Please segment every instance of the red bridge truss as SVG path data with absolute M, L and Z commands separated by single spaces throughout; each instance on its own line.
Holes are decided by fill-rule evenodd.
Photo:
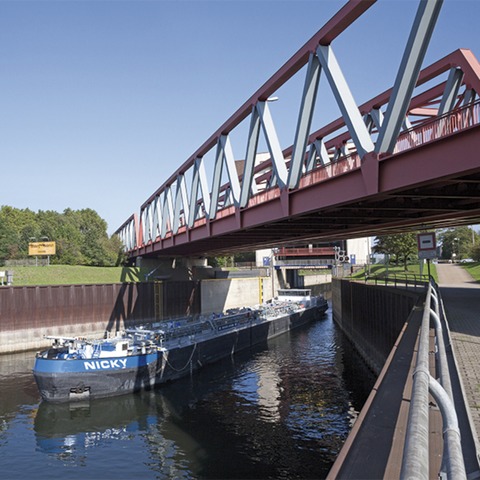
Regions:
M 441 1 L 420 2 L 394 87 L 357 107 L 334 53 L 331 43 L 375 2 L 370 0 L 351 0 L 238 110 L 141 206 L 139 215 L 134 214 L 117 230 L 130 256 L 184 256 L 222 253 L 303 242 L 343 239 L 397 232 L 480 223 L 480 88 L 480 65 L 470 50 L 458 50 L 421 71 L 421 64 L 441 6 Z M 272 95 L 305 66 L 305 80 L 294 144 L 286 149 L 281 148 L 269 107 Z M 322 71 L 326 78 L 342 114 L 340 118 L 312 133 L 312 120 Z M 245 147 L 245 159 L 237 162 L 233 156 L 231 134 L 247 118 L 250 122 Z M 207 176 L 204 159 L 213 154 L 214 164 L 213 172 Z M 266 155 L 258 151 L 261 133 L 268 148 Z

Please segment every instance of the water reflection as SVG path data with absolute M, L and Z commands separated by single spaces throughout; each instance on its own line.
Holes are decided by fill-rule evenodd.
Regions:
M 362 365 L 357 359 L 345 359 L 351 351 L 329 317 L 306 328 L 271 341 L 268 349 L 260 348 L 239 354 L 210 366 L 192 377 L 179 380 L 156 391 L 74 405 L 55 405 L 40 403 L 30 370 L 34 357 L 22 361 L 20 356 L 0 363 L 0 469 L 9 473 L 8 478 L 24 478 L 30 474 L 37 478 L 82 478 L 102 473 L 103 478 L 126 478 L 139 475 L 146 478 L 322 478 L 327 474 L 349 430 L 356 412 L 365 399 L 373 380 L 364 381 L 366 373 L 351 369 Z M 28 465 L 22 465 L 23 447 L 29 452 Z
M 64 450 L 64 444 L 70 446 L 83 444 L 84 448 L 98 447 L 113 439 L 128 439 L 129 431 L 135 431 L 146 428 L 148 422 L 146 421 L 149 405 L 144 396 L 138 395 L 128 395 L 114 399 L 103 399 L 87 403 L 53 405 L 45 402 L 40 403 L 34 419 L 34 429 L 38 448 L 45 453 L 56 453 Z

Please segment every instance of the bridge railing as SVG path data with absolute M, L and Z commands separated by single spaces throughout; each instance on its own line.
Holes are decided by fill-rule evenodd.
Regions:
M 394 154 L 411 149 L 466 129 L 479 124 L 480 122 L 480 100 L 472 104 L 462 107 L 431 120 L 427 120 L 419 126 L 413 127 L 400 135 L 394 150 Z
M 376 275 L 365 275 L 365 283 L 372 283 L 376 285 L 381 285 L 397 287 L 412 287 L 416 290 L 417 288 L 424 289 L 428 287 L 429 283 L 429 279 L 428 275 L 395 273 L 388 273 L 390 274 Z
M 275 259 L 275 267 L 283 267 L 294 266 L 299 268 L 306 267 L 304 268 L 313 267 L 317 267 L 326 268 L 330 267 L 334 264 L 335 260 L 333 257 L 328 259 L 282 259 Z
M 335 251 L 333 247 L 304 247 L 300 248 L 286 247 L 282 247 L 275 250 L 275 257 L 280 257 L 303 256 L 328 256 L 333 258 L 335 254 Z
M 438 478 L 459 479 L 466 479 L 466 474 L 460 439 L 460 432 L 454 404 L 441 319 L 445 312 L 440 307 L 440 298 L 437 285 L 430 281 L 427 291 L 419 338 L 416 365 L 413 374 L 413 384 L 407 426 L 401 473 L 401 479 L 415 478 L 419 480 L 433 478 L 429 473 L 429 392 L 439 406 L 443 418 L 444 448 L 441 472 Z M 430 374 L 429 364 L 431 319 L 435 330 L 436 350 L 436 364 L 439 382 Z

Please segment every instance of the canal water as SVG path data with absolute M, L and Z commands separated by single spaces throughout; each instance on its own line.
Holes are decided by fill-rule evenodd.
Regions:
M 33 353 L 0 356 L 0 475 L 2 479 L 134 479 L 290 479 L 325 478 L 375 380 L 334 325 L 329 311 L 323 319 L 269 342 L 268 348 L 251 350 L 207 367 L 190 378 L 179 380 L 155 391 L 76 405 L 51 405 L 41 402 L 31 373 Z

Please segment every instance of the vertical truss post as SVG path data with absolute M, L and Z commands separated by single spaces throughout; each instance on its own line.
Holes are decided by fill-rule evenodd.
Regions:
M 147 225 L 146 217 L 147 213 L 145 208 L 141 213 L 140 218 L 140 228 L 142 235 L 142 243 L 144 242 L 148 242 Z
M 326 46 L 320 45 L 317 49 L 317 54 L 324 71 L 346 124 L 349 131 L 356 146 L 358 154 L 362 158 L 374 149 L 374 146 L 368 131 L 363 121 L 359 110 L 355 102 L 332 49 L 330 45 Z
M 208 216 L 210 208 L 210 199 L 207 180 L 203 158 L 202 156 L 195 159 L 190 200 L 188 223 L 188 227 L 192 228 L 198 216 L 198 190 L 201 189 L 203 203 L 206 214 Z
M 392 153 L 399 133 L 405 118 L 411 98 L 429 42 L 441 8 L 443 0 L 421 0 L 400 66 L 387 109 L 384 123 L 378 137 L 375 148 L 375 153 Z
M 214 171 L 213 175 L 211 196 L 210 199 L 211 200 L 209 214 L 209 219 L 212 220 L 215 218 L 218 207 L 218 200 L 220 189 L 220 185 L 222 176 L 223 166 L 223 154 L 220 137 L 217 142 L 217 149 L 215 159 Z
M 173 233 L 177 233 L 180 227 L 181 211 L 183 208 L 184 217 L 186 221 L 189 216 L 189 212 L 188 208 L 189 206 L 185 178 L 184 174 L 179 174 L 177 179 L 174 214 L 173 229 Z
M 380 131 L 381 128 L 384 120 L 383 112 L 378 108 L 374 108 L 370 111 L 369 115 L 372 120 L 375 127 L 376 127 L 377 131 Z
M 306 171 L 309 172 L 314 169 L 316 165 L 316 161 L 317 157 L 318 157 L 322 166 L 324 166 L 330 163 L 330 159 L 325 145 L 323 139 L 317 139 L 311 144 L 307 160 Z
M 463 105 L 467 105 L 472 104 L 475 102 L 476 98 L 476 92 L 472 89 L 467 89 L 465 92 L 464 98 Z
M 235 166 L 235 162 L 231 145 L 228 135 L 221 135 L 217 143 L 217 147 L 211 196 L 210 211 L 210 219 L 214 219 L 218 208 L 218 202 L 220 191 L 223 167 L 224 162 L 226 164 L 230 185 L 235 205 L 238 205 L 240 193 L 240 189 L 238 177 Z
M 160 197 L 158 194 L 154 199 L 152 203 L 153 203 L 153 225 L 154 239 L 158 236 L 160 235 L 161 230 L 162 214 L 160 204 Z
M 139 217 L 135 213 L 134 215 L 134 220 L 133 218 L 135 241 L 135 246 L 138 247 L 143 243 L 141 227 L 141 218 L 139 221 Z
M 142 220 L 143 239 L 146 244 L 150 240 L 149 231 L 149 224 L 148 226 L 149 221 L 148 208 L 148 204 L 143 211 Z
M 162 219 L 161 230 L 161 238 L 165 238 L 168 229 L 172 230 L 173 222 L 173 203 L 171 190 L 171 186 L 167 186 L 163 193 Z
M 254 178 L 254 170 L 258 145 L 260 126 L 260 117 L 255 106 L 252 108 L 250 125 L 247 143 L 247 147 L 245 160 L 239 206 L 244 209 L 247 206 L 251 193 L 255 194 L 257 189 L 256 184 L 253 180 Z
M 147 237 L 146 237 L 148 241 L 152 241 L 156 238 L 153 237 L 153 227 L 152 208 L 152 204 L 148 204 L 145 210 L 146 214 L 145 220 L 146 228 L 148 233 Z
M 262 126 L 272 161 L 272 166 L 275 173 L 275 177 L 280 188 L 282 188 L 286 186 L 288 172 L 285 164 L 285 160 L 278 138 L 267 102 L 258 102 L 256 106 L 260 117 Z
M 291 161 L 287 185 L 290 189 L 297 188 L 300 180 L 311 125 L 318 89 L 319 82 L 321 71 L 321 66 L 317 56 L 313 53 L 310 53 L 309 61 L 301 103 Z
M 451 68 L 444 93 L 442 97 L 438 112 L 438 115 L 442 115 L 445 113 L 449 112 L 454 108 L 458 94 L 464 75 L 462 70 L 458 68 Z
M 229 135 L 222 135 L 220 139 L 223 153 L 223 159 L 226 165 L 230 185 L 230 189 L 234 204 L 238 207 L 240 195 L 240 187 L 238 175 L 235 164 L 235 160 L 231 144 Z

